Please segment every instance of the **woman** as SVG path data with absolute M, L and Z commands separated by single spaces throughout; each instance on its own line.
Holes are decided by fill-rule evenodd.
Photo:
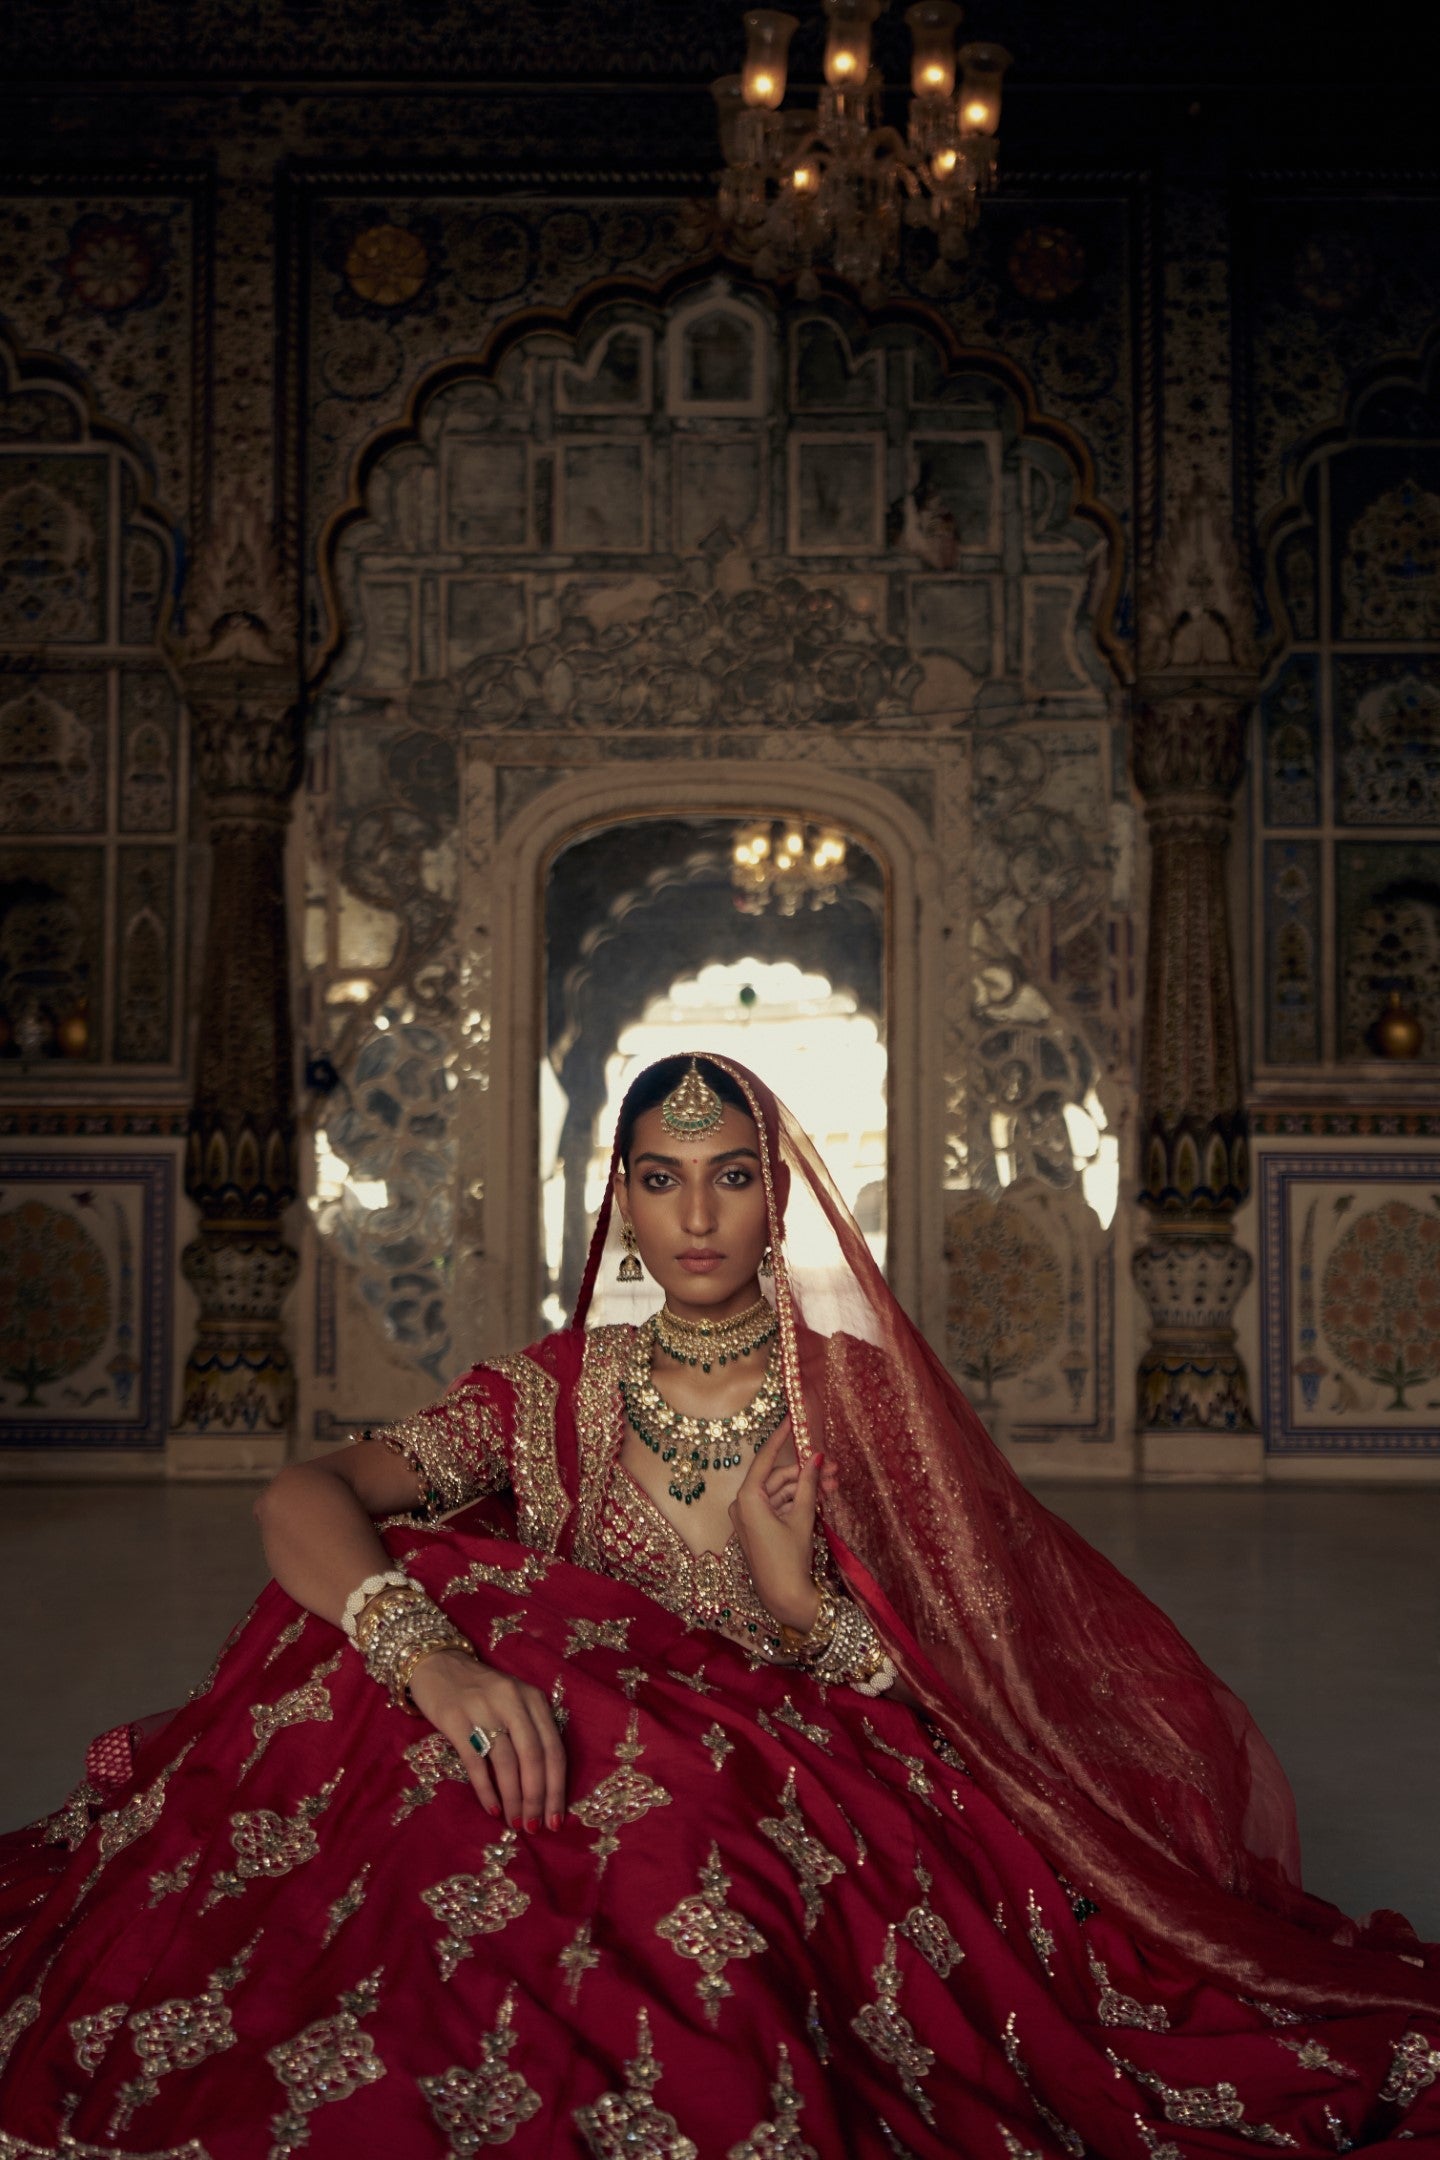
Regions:
M 1139 1593 L 1021 1488 L 889 1293 L 806 1139 L 751 1074 L 709 1056 L 650 1067 L 626 1097 L 607 1196 L 573 1325 L 518 1356 L 475 1368 L 435 1407 L 324 1461 L 282 1471 L 258 1507 L 275 1578 L 185 1710 L 92 1747 L 86 1782 L 55 1818 L 0 1844 L 0 2160 L 142 2152 L 178 2160 L 515 2153 L 753 2160 L 899 2155 L 1185 2160 L 1263 2143 L 1301 2154 L 1440 2149 L 1440 1957 L 1393 1914 L 1360 1926 L 1300 1890 L 1286 1783 L 1245 1712 Z

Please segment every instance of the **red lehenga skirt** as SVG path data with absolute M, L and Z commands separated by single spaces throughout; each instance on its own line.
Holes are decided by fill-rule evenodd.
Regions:
M 1229 1997 L 1151 1949 L 1142 1954 L 1076 1884 L 1061 1882 L 913 1712 L 752 1663 L 725 1639 L 686 1626 L 635 1589 L 488 1534 L 483 1507 L 432 1530 L 389 1529 L 385 1541 L 496 1664 L 554 1694 L 565 1710 L 571 1808 L 560 1832 L 516 1833 L 485 1814 L 442 1738 L 388 1705 L 339 1635 L 270 1586 L 225 1650 L 209 1689 L 146 1736 L 108 1791 L 94 1776 L 55 1818 L 0 1840 L 0 2160 L 133 2154 L 191 2160 L 427 2160 L 509 2144 L 517 2155 L 723 2160 L 962 2155 L 968 2160 L 1195 2160 L 1266 2144 L 1302 2155 L 1440 2150 L 1440 2035 L 1397 2013 L 1315 2019 Z

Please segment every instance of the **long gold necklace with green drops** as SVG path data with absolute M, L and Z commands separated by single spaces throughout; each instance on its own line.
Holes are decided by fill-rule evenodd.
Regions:
M 778 1339 L 773 1345 L 759 1389 L 746 1408 L 725 1417 L 708 1419 L 685 1415 L 666 1402 L 650 1375 L 650 1363 L 657 1332 L 654 1316 L 638 1329 L 633 1357 L 618 1383 L 628 1419 L 639 1440 L 666 1465 L 679 1464 L 666 1488 L 674 1499 L 689 1507 L 706 1492 L 706 1475 L 741 1465 L 746 1443 L 757 1454 L 783 1421 L 788 1410 L 780 1369 Z

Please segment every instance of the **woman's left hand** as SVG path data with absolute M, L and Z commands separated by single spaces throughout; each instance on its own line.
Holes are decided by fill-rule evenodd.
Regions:
M 805 1632 L 813 1623 L 820 1603 L 812 1578 L 813 1531 L 824 1466 L 824 1458 L 815 1453 L 802 1469 L 791 1446 L 789 1463 L 781 1462 L 781 1452 L 791 1438 L 788 1421 L 782 1424 L 755 1456 L 729 1512 L 759 1598 L 777 1621 Z

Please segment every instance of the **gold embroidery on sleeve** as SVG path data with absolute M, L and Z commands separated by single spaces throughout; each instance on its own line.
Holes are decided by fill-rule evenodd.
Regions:
M 492 1362 L 489 1368 L 509 1380 L 516 1395 L 516 1421 L 510 1474 L 516 1501 L 520 1542 L 539 1552 L 554 1553 L 570 1507 L 560 1479 L 556 1450 L 555 1413 L 559 1387 L 553 1377 L 524 1353 Z
M 527 1910 L 531 1899 L 504 1872 L 514 1858 L 518 1841 L 515 1832 L 507 1830 L 485 1854 L 480 1874 L 460 1874 L 420 1892 L 422 1901 L 448 1931 L 435 1943 L 435 1953 L 442 1979 L 449 1982 L 461 1961 L 472 1955 L 469 1937 L 496 1933 Z
M 796 1875 L 805 1915 L 803 1931 L 808 1937 L 823 1912 L 822 1890 L 833 1878 L 846 1872 L 845 1864 L 808 1831 L 796 1795 L 796 1771 L 792 1764 L 780 1797 L 781 1817 L 761 1819 L 756 1827 L 778 1848 Z
M 657 1924 L 656 1933 L 680 1955 L 697 1961 L 701 1971 L 695 1987 L 710 2026 L 717 2024 L 720 2002 L 734 1992 L 723 1972 L 730 1960 L 748 1958 L 766 1949 L 765 1937 L 742 1915 L 730 1910 L 726 1901 L 731 1882 L 722 1869 L 718 1846 L 712 1842 L 707 1863 L 700 1870 L 701 1891 L 683 1898 L 673 1911 Z
M 573 2119 L 596 2160 L 619 2160 L 622 2155 L 645 2156 L 645 2160 L 698 2160 L 698 2148 L 680 2130 L 674 2117 L 653 2104 L 653 2089 L 663 2075 L 663 2068 L 654 2054 L 647 2012 L 642 2008 L 638 2013 L 636 2054 L 626 2065 L 624 2091 L 604 2093 L 595 2103 L 574 2110 Z
M 510 1479 L 501 1418 L 482 1387 L 463 1384 L 436 1404 L 394 1425 L 372 1429 L 368 1436 L 396 1453 L 415 1473 L 420 1483 L 419 1505 L 429 1491 L 438 1494 L 443 1512 L 504 1487 Z
M 480 2037 L 481 2061 L 474 2071 L 454 2065 L 437 2075 L 419 2076 L 416 2081 L 438 2128 L 445 2134 L 450 2148 L 446 2160 L 466 2160 L 482 2147 L 506 2143 L 542 2106 L 541 2097 L 518 2072 L 507 2067 L 507 2057 L 517 2037 L 513 2028 L 515 1991 L 512 1986 L 503 1998 L 494 2028 Z
M 820 2160 L 816 2150 L 802 2136 L 799 2120 L 805 2104 L 795 2084 L 786 2047 L 782 2042 L 778 2049 L 777 2074 L 770 2092 L 775 2111 L 773 2120 L 757 2124 L 749 2137 L 729 2148 L 726 2160 Z
M 881 2061 L 897 2072 L 903 2092 L 928 2124 L 934 2121 L 933 2104 L 919 2082 L 928 2075 L 935 2061 L 934 2052 L 920 2042 L 898 2006 L 901 1985 L 895 1927 L 888 1927 L 885 1948 L 880 1964 L 873 1971 L 876 1999 L 863 2007 L 851 2021 L 851 2028 Z

